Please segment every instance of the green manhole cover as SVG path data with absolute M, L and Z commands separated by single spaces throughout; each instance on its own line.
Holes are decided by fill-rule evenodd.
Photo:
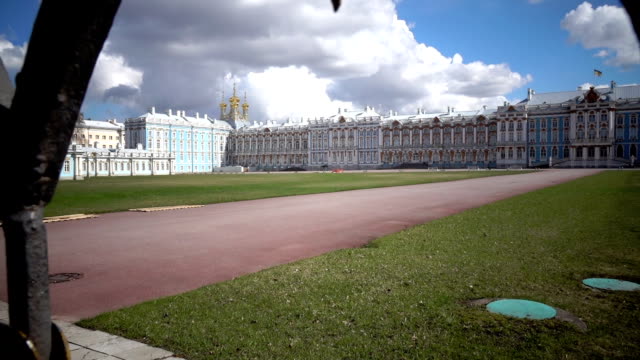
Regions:
M 542 303 L 527 300 L 511 299 L 504 299 L 491 302 L 487 306 L 487 308 L 490 312 L 518 318 L 534 319 L 539 320 L 552 318 L 556 316 L 556 310 L 552 307 Z
M 587 286 L 600 289 L 620 291 L 635 291 L 640 290 L 640 284 L 628 281 L 614 279 L 600 278 L 589 278 L 584 280 L 583 279 L 583 284 L 587 285 Z

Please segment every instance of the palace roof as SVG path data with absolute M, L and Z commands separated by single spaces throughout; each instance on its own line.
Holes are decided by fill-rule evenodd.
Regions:
M 102 121 L 88 120 L 82 119 L 77 122 L 76 127 L 79 128 L 100 129 L 109 130 L 124 130 L 124 123 L 119 123 L 115 120 Z
M 519 104 L 535 105 L 548 104 L 575 103 L 583 102 L 584 96 L 589 90 L 576 90 L 574 91 L 550 92 L 537 94 L 534 92 L 526 99 L 518 103 Z M 614 82 L 611 87 L 597 87 L 593 89 L 602 96 L 606 96 L 605 100 L 608 101 L 624 100 L 634 98 L 640 98 L 640 85 L 630 85 L 616 86 Z

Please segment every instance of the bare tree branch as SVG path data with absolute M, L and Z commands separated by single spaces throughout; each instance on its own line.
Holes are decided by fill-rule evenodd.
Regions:
M 341 4 L 341 0 L 332 0 L 333 8 L 334 6 L 334 11 L 337 12 Z
M 16 78 L 16 88 L 10 110 L 3 107 L 0 113 L 0 125 L 3 129 L 0 141 L 0 160 L 12 174 L 3 178 L 0 211 L 5 235 L 10 321 L 12 328 L 27 334 L 35 344 L 42 359 L 48 359 L 51 351 L 51 328 L 46 231 L 42 221 L 44 207 L 53 196 L 75 124 L 97 59 L 113 22 L 120 0 L 105 0 L 95 1 L 73 0 L 65 1 L 43 0 L 35 22 L 22 70 Z

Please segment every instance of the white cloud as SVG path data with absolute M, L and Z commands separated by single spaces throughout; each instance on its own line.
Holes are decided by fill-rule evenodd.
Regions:
M 603 58 L 609 56 L 609 52 L 607 50 L 603 49 L 601 50 L 595 54 L 594 53 L 594 57 L 601 57 Z
M 3 35 L 0 34 L 0 55 L 6 68 L 9 72 L 14 73 L 21 69 L 24 59 L 26 53 L 27 45 L 26 43 L 21 46 L 20 45 L 16 45 L 9 41 L 5 39 Z
M 605 57 L 603 50 L 607 51 L 607 55 L 614 55 L 606 60 L 607 64 L 619 66 L 628 66 L 640 64 L 640 48 L 628 15 L 624 9 L 617 6 L 605 5 L 594 8 L 590 3 L 585 1 L 575 9 L 566 14 L 560 25 L 569 32 L 571 41 L 580 43 L 587 49 L 603 49 L 595 55 Z
M 353 103 L 333 100 L 327 94 L 328 88 L 334 81 L 319 78 L 305 67 L 297 67 L 291 66 L 284 68 L 269 68 L 262 72 L 250 72 L 245 79 L 249 93 L 254 94 L 259 94 L 254 105 L 261 109 L 268 119 L 282 119 L 290 116 L 301 117 L 311 117 L 328 115 L 336 112 L 338 108 L 353 108 Z
M 156 0 L 152 7 L 144 0 L 129 0 L 122 4 L 91 83 L 90 97 L 135 106 L 138 112 L 149 107 L 183 109 L 218 115 L 219 92 L 224 86 L 228 95 L 234 78 L 240 91 L 247 90 L 253 120 L 322 115 L 341 107 L 363 107 L 369 105 L 413 112 L 417 106 L 436 111 L 452 106 L 462 109 L 502 103 L 505 95 L 531 81 L 531 76 L 512 71 L 507 64 L 489 64 L 479 61 L 465 63 L 462 54 L 445 55 L 434 47 L 416 41 L 410 26 L 397 16 L 395 0 L 348 0 L 336 14 L 327 0 L 240 0 L 236 1 Z M 232 79 L 225 79 L 225 74 L 233 74 Z
M 143 71 L 129 66 L 123 55 L 112 54 L 104 50 L 98 58 L 89 86 L 88 95 L 96 100 L 102 99 L 127 105 L 133 105 L 143 82 Z

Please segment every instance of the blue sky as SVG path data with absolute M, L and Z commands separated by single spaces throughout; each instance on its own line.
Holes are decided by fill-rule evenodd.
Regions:
M 525 0 L 487 0 L 483 1 L 463 0 L 433 1 L 404 0 L 398 4 L 399 16 L 414 24 L 413 31 L 418 40 L 429 44 L 448 54 L 459 52 L 464 53 L 465 61 L 477 60 L 492 63 L 507 62 L 514 71 L 532 74 L 534 80 L 527 85 L 539 92 L 571 90 L 586 82 L 602 84 L 614 80 L 620 84 L 640 82 L 640 66 L 636 65 L 628 68 L 606 65 L 602 59 L 593 56 L 595 52 L 570 41 L 568 32 L 560 26 L 564 16 L 584 1 L 569 0 L 549 0 L 533 4 Z M 508 98 L 525 98 L 527 90 L 525 86 L 510 93 Z M 590 0 L 593 7 L 608 5 L 621 6 L 619 1 L 602 1 Z M 600 79 L 593 75 L 593 69 L 601 70 L 603 75 Z
M 100 119 L 138 115 L 150 106 L 180 108 L 215 115 L 222 88 L 228 93 L 233 82 L 248 92 L 255 120 L 280 119 L 290 116 L 310 116 L 340 107 L 359 107 L 368 104 L 405 113 L 419 107 L 435 110 L 451 105 L 467 108 L 499 104 L 503 100 L 515 101 L 524 98 L 529 87 L 539 92 L 572 90 L 585 83 L 606 84 L 613 79 L 619 84 L 640 83 L 640 62 L 627 30 L 618 27 L 620 17 L 613 7 L 600 8 L 604 5 L 620 6 L 618 1 L 530 0 L 458 0 L 436 1 L 412 0 L 346 0 L 338 15 L 332 14 L 327 0 L 280 0 L 279 8 L 262 1 L 226 3 L 192 0 L 177 2 L 162 0 L 152 2 L 124 0 L 84 106 L 86 116 Z M 9 64 L 19 61 L 20 47 L 27 41 L 39 4 L 38 0 L 4 0 L 0 6 L 0 39 L 5 41 L 0 53 L 12 76 L 19 68 Z M 254 30 L 270 33 L 271 37 L 258 46 Z M 582 11 L 563 25 L 563 19 L 581 6 Z M 248 25 L 245 18 L 253 11 L 260 16 Z M 592 23 L 585 27 L 579 23 L 592 12 Z M 167 24 L 174 32 L 157 31 L 159 24 Z M 283 17 L 280 10 L 290 4 L 290 15 Z M 137 23 L 141 17 L 151 25 L 146 29 Z M 592 69 L 602 70 L 603 76 L 596 79 Z M 169 23 L 181 16 L 189 26 L 179 22 Z M 394 15 L 408 24 L 408 28 L 393 19 Z M 627 50 L 626 59 L 615 54 Z M 234 38 L 233 46 L 229 47 L 230 33 Z

